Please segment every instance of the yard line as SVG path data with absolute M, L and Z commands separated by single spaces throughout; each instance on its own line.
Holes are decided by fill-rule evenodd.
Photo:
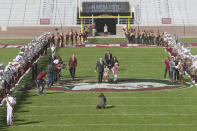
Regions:
M 16 114 L 21 114 L 19 113 L 15 113 L 15 114 L 20 117 L 40 117 L 38 116 L 45 117 L 53 117 L 68 116 L 197 116 L 197 114 L 47 114 L 31 115 L 18 115 Z
M 15 126 L 30 127 L 61 127 L 76 126 L 196 126 L 197 124 L 193 124 L 183 123 L 180 124 L 176 123 L 172 124 L 174 123 L 170 124 L 172 123 L 155 124 L 157 123 L 153 124 L 133 124 L 127 123 L 129 124 L 58 124 L 42 125 L 39 124 L 39 125 L 34 124 L 36 125 L 30 124 L 32 125 L 17 125 Z
M 123 107 L 192 107 L 190 106 L 196 107 L 197 105 L 135 105 L 129 104 L 131 105 L 108 105 L 108 106 Z M 23 107 L 38 108 L 50 108 L 65 107 L 76 107 L 74 108 L 83 107 L 96 107 L 96 105 L 70 105 L 60 106 L 56 105 L 52 106 L 46 106 L 48 105 L 44 106 L 35 106 L 37 105 L 33 106 L 29 106 L 15 105 L 18 107 Z M 0 107 L 1 108 L 6 108 L 4 107 Z
M 139 97 L 141 96 L 137 97 L 131 97 L 133 96 L 129 97 L 108 97 L 106 98 L 117 99 L 197 99 L 197 97 Z M 97 96 L 93 97 L 95 96 L 91 97 L 85 97 L 81 99 L 98 99 Z M 67 98 L 63 97 L 65 98 L 60 98 L 63 99 L 80 99 L 78 98 Z M 50 100 L 54 99 L 55 100 L 59 98 L 48 98 L 45 100 Z M 31 98 L 34 99 L 41 99 L 37 97 L 33 97 L 35 98 Z

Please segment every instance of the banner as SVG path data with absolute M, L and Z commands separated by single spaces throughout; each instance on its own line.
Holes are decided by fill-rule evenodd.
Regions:
M 49 25 L 50 23 L 50 19 L 40 19 L 40 25 Z
M 162 24 L 171 24 L 171 18 L 162 18 Z

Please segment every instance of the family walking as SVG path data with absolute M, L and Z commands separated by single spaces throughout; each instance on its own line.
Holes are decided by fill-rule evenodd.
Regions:
M 100 60 L 98 61 L 97 61 L 95 69 L 95 73 L 97 70 L 98 74 L 98 83 L 102 83 L 103 78 L 103 74 L 104 74 L 105 80 L 105 82 L 108 82 L 109 80 L 109 74 L 110 70 L 112 70 L 113 76 L 113 81 L 117 81 L 118 79 L 118 71 L 119 63 L 116 57 L 112 57 L 112 55 L 108 49 L 105 55 L 105 63 L 102 57 L 98 59 Z

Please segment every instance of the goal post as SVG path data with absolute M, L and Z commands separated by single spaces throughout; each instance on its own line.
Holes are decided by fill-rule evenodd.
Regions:
M 129 7 L 129 15 L 122 16 L 118 15 L 114 16 L 116 15 L 108 15 L 110 16 L 106 15 L 100 15 L 96 16 L 95 14 L 95 16 L 93 15 L 87 16 L 89 15 L 82 15 L 83 9 L 83 3 L 88 3 L 87 0 L 78 0 L 78 7 L 79 11 L 78 16 L 80 20 L 81 18 L 81 32 L 83 32 L 83 19 L 102 19 L 100 18 L 104 19 L 107 18 L 105 19 L 114 18 L 120 19 L 118 18 L 124 18 L 128 19 L 128 28 L 130 28 L 130 19 L 133 18 L 132 13 L 132 0 L 128 0 L 129 6 L 127 3 L 126 6 Z M 90 1 L 90 3 L 98 3 L 99 1 L 92 2 L 91 0 Z M 126 1 L 122 2 L 118 1 L 119 2 L 113 2 L 116 3 L 124 3 Z M 114 9 L 116 9 L 116 7 L 118 6 L 114 5 Z M 104 7 L 107 8 L 107 7 L 108 6 Z M 101 2 L 103 2 L 102 0 Z

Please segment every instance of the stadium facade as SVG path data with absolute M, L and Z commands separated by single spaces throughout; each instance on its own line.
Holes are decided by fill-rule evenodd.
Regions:
M 54 26 L 61 26 L 61 28 L 64 26 L 72 26 L 77 28 L 80 27 L 81 21 L 79 17 L 79 0 L 9 0 L 3 1 L 0 1 L 0 21 L 1 31 L 7 30 L 7 27 L 16 26 L 35 26 L 46 25 L 51 27 Z M 129 22 L 127 18 L 105 19 L 92 19 L 94 18 L 83 19 L 83 24 L 92 25 L 94 22 L 99 23 L 105 23 L 109 22 L 109 25 L 114 25 L 115 29 L 112 33 L 122 35 L 119 31 L 122 27 L 121 25 L 125 25 L 129 23 L 138 28 L 142 26 L 162 26 L 170 26 L 181 26 L 182 30 L 184 30 L 183 35 L 185 35 L 187 31 L 188 26 L 194 26 L 197 22 L 196 6 L 197 2 L 196 0 L 132 0 L 132 4 L 130 0 L 121 0 L 121 3 L 128 3 L 132 9 L 133 18 Z M 116 12 L 119 8 L 114 5 L 114 9 L 109 12 L 103 8 L 102 8 L 96 12 L 88 10 L 88 4 L 86 4 L 86 9 L 84 3 L 89 3 L 89 6 L 92 6 L 91 3 L 97 4 L 102 3 L 108 3 L 108 5 L 120 2 L 120 0 L 81 0 L 80 2 L 82 14 L 91 16 L 100 15 L 117 16 L 121 16 L 128 15 L 130 11 L 119 9 L 120 12 Z M 178 34 L 181 31 L 176 31 L 178 29 L 174 29 Z M 124 8 L 121 4 L 116 5 Z M 158 30 L 158 27 L 157 27 L 152 30 Z

